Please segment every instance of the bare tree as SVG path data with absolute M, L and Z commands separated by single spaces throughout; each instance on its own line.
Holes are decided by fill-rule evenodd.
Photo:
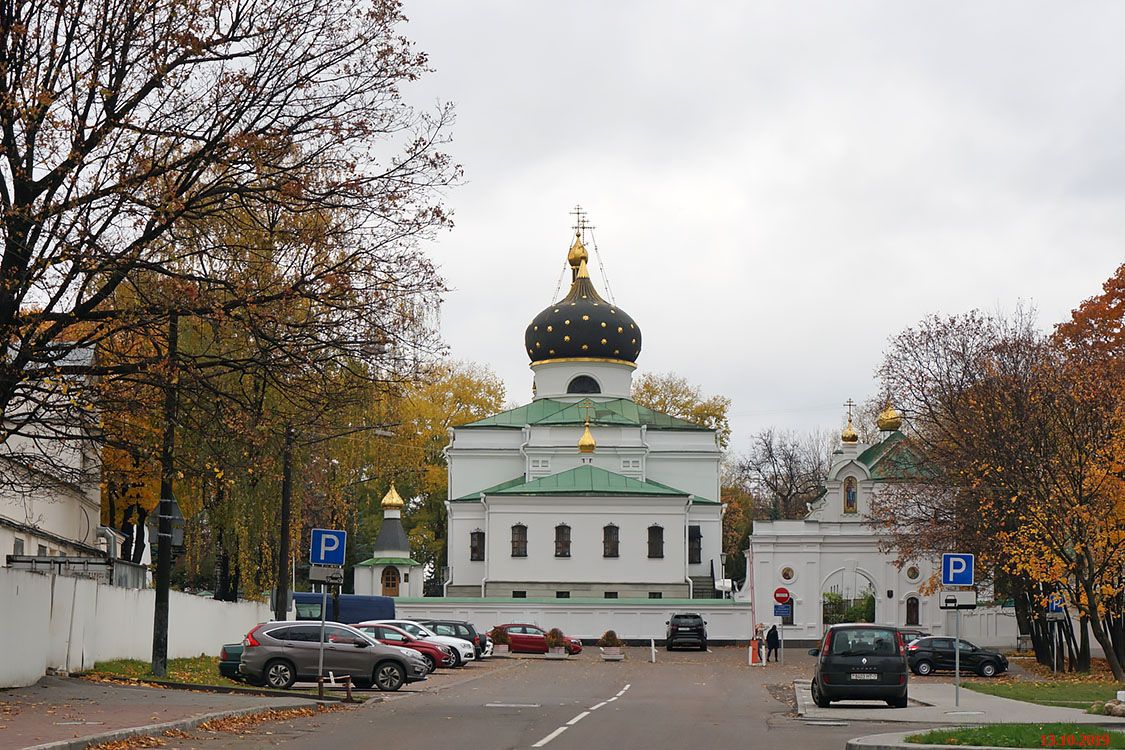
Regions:
M 765 504 L 763 515 L 770 520 L 801 518 L 807 513 L 807 505 L 820 495 L 830 467 L 830 455 L 835 443 L 834 436 L 830 432 L 818 431 L 803 434 L 769 428 L 754 434 L 748 455 L 738 461 L 737 467 L 749 486 L 759 489 L 757 493 Z

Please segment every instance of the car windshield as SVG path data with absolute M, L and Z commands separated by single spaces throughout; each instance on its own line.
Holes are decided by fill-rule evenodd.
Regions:
M 698 615 L 675 615 L 672 619 L 673 623 L 679 625 L 697 625 L 702 624 L 702 618 Z
M 898 655 L 897 634 L 893 631 L 888 629 L 870 628 L 855 628 L 853 629 L 842 629 L 834 632 L 831 644 L 831 654 L 841 656 L 878 655 Z
M 396 626 L 407 632 L 411 635 L 418 638 L 425 638 L 433 636 L 434 634 L 422 626 L 412 623 L 402 622 L 404 623 L 396 623 Z

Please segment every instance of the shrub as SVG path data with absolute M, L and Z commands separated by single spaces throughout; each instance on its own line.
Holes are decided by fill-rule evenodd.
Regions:
M 509 645 L 510 641 L 509 636 L 506 630 L 496 625 L 488 634 L 494 645 Z
M 546 635 L 546 645 L 550 648 L 564 647 L 565 643 L 565 636 L 559 628 L 551 628 Z
M 600 647 L 621 647 L 626 644 L 619 638 L 614 630 L 610 629 L 605 632 L 601 638 L 597 641 L 596 645 Z

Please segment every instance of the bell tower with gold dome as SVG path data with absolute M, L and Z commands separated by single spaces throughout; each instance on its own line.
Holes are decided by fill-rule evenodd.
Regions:
M 583 239 L 584 221 L 580 218 L 567 257 L 571 275 L 571 287 L 565 296 L 536 315 L 525 330 L 524 344 L 534 376 L 533 392 L 535 400 L 545 398 L 569 401 L 630 398 L 632 377 L 641 348 L 642 336 L 639 326 L 621 307 L 602 298 L 589 275 L 589 255 Z

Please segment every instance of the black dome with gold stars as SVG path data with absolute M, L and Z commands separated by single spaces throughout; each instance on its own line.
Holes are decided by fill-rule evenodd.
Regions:
M 570 359 L 600 360 L 633 363 L 640 354 L 642 338 L 640 329 L 632 318 L 620 308 L 602 298 L 593 286 L 586 265 L 588 256 L 580 237 L 576 236 L 568 257 L 574 276 L 571 288 L 565 297 L 542 311 L 535 317 L 525 331 L 525 349 L 533 363 Z

